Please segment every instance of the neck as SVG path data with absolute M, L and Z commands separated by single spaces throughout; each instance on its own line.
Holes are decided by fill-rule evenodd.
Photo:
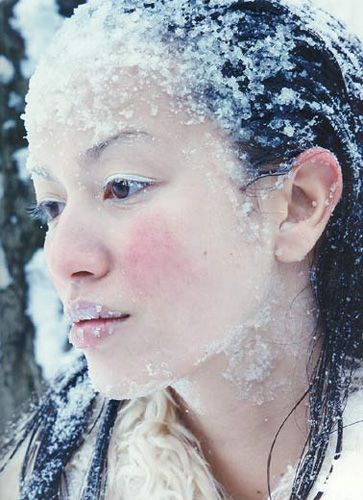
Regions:
M 285 309 L 274 307 L 272 319 L 259 328 L 253 327 L 243 333 L 242 341 L 206 359 L 192 375 L 175 383 L 172 388 L 173 394 L 180 407 L 181 417 L 198 439 L 215 477 L 234 500 L 249 500 L 264 499 L 268 496 L 267 477 L 267 464 L 273 440 L 283 421 L 305 393 L 308 386 L 306 368 L 311 337 L 315 324 L 312 297 L 306 293 L 290 307 L 288 319 Z M 270 476 L 272 491 L 289 465 L 294 466 L 302 453 L 308 432 L 307 419 L 307 402 L 306 397 L 284 425 L 274 448 L 272 456 Z

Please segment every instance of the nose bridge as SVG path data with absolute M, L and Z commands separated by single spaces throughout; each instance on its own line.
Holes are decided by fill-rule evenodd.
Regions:
M 110 254 L 104 232 L 104 226 L 98 215 L 96 208 L 75 200 L 66 204 L 55 227 L 48 230 L 44 247 L 50 273 L 57 280 L 65 281 L 80 276 L 89 275 L 98 278 L 108 273 L 110 262 Z

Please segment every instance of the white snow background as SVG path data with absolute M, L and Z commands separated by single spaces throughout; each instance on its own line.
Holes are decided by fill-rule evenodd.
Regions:
M 50 281 L 47 273 L 43 250 L 39 249 L 33 256 L 26 266 L 26 274 L 29 290 L 27 312 L 33 322 L 35 329 L 34 349 L 36 360 L 43 370 L 43 376 L 48 380 L 53 377 L 61 366 L 68 362 L 76 353 L 73 349 L 66 351 L 68 325 L 64 318 L 62 306 Z M 14 9 L 14 14 L 10 22 L 13 28 L 20 32 L 25 41 L 26 59 L 22 62 L 21 70 L 24 77 L 29 78 L 33 72 L 39 57 L 53 35 L 62 23 L 63 18 L 58 14 L 56 0 L 19 0 Z M 349 29 L 355 33 L 363 39 L 363 29 L 362 0 L 313 0 L 313 2 L 321 6 L 348 25 Z M 0 83 L 9 83 L 14 77 L 13 64 L 4 56 L 0 54 Z M 19 150 L 13 154 L 18 170 L 19 177 L 24 181 L 28 180 L 24 165 L 27 151 Z M 4 287 L 11 283 L 11 277 L 7 276 L 0 284 Z M 291 2 L 298 2 L 302 0 L 291 0 Z M 0 245 L 0 260 L 2 255 Z

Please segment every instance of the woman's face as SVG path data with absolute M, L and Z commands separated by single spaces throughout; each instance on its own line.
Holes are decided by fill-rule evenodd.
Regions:
M 274 260 L 268 224 L 256 208 L 256 199 L 246 198 L 230 174 L 237 165 L 227 141 L 212 122 L 188 123 L 190 116 L 184 111 L 176 111 L 172 98 L 151 84 L 135 90 L 133 79 L 125 74 L 125 79 L 114 84 L 109 99 L 109 112 L 105 129 L 113 128 L 112 139 L 95 148 L 95 139 L 100 123 L 97 111 L 90 108 L 89 128 L 84 131 L 56 120 L 51 110 L 43 127 L 32 131 L 30 145 L 32 160 L 39 167 L 33 178 L 38 202 L 54 201 L 44 247 L 49 273 L 66 311 L 79 299 L 130 315 L 126 321 L 109 322 L 109 332 L 101 339 L 83 330 L 83 345 L 81 326 L 72 325 L 71 339 L 82 348 L 87 358 L 90 376 L 95 388 L 113 398 L 141 396 L 191 374 L 238 337 L 242 338 L 254 321 L 270 290 L 271 270 Z M 130 181 L 129 192 L 124 184 L 115 181 L 126 178 Z M 45 170 L 54 178 L 49 180 L 38 173 Z M 90 92 L 93 104 L 101 96 Z M 116 99 L 122 86 L 123 90 L 122 103 Z M 75 104 L 70 114 L 76 118 L 78 110 Z

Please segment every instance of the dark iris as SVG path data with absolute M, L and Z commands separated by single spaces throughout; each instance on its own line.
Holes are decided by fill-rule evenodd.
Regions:
M 43 204 L 43 206 L 44 212 L 48 219 L 49 221 L 58 215 L 58 202 L 53 202 L 49 201 L 49 202 Z
M 121 180 L 116 180 L 111 183 L 111 191 L 116 197 L 120 198 L 124 198 L 128 196 L 130 189 L 127 180 L 123 179 Z

